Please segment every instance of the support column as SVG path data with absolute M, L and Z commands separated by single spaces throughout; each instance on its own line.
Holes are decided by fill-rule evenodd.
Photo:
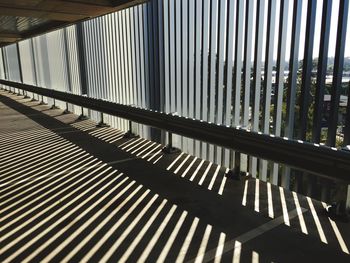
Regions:
M 86 71 L 87 66 L 86 63 L 86 59 L 84 50 L 85 46 L 84 30 L 84 26 L 83 22 L 81 22 L 76 25 L 76 41 L 78 56 L 79 73 L 80 80 L 81 94 L 85 94 L 89 95 L 88 82 L 87 84 Z M 70 74 L 69 65 L 67 68 L 69 74 Z M 67 65 L 70 64 L 68 63 L 69 59 L 67 57 Z M 71 89 L 71 84 L 70 87 Z
M 159 23 L 159 19 L 162 19 L 162 10 L 159 10 L 159 1 L 163 2 L 163 0 L 151 0 L 147 5 L 147 9 L 143 11 L 145 11 L 147 19 L 147 25 L 145 39 L 144 43 L 145 51 L 149 54 L 144 58 L 148 58 L 147 64 L 146 65 L 149 69 L 147 73 L 149 74 L 148 78 L 149 95 L 146 102 L 147 105 L 150 109 L 158 111 L 162 111 L 164 109 L 161 105 L 161 98 L 160 100 L 161 89 L 164 89 L 164 79 L 162 69 L 160 69 L 160 64 L 164 64 L 164 54 L 162 28 L 163 23 Z M 158 129 L 150 128 L 151 141 L 161 142 L 161 131 Z
M 8 73 L 6 59 L 5 48 L 3 48 L 5 47 L 1 48 L 2 58 L 4 71 L 5 79 L 8 80 Z
M 5 47 L 1 48 L 1 52 L 3 65 L 4 75 L 4 79 L 7 79 L 7 73 L 5 59 L 5 52 L 4 48 Z
M 37 68 L 36 66 L 35 55 L 34 45 L 33 39 L 33 37 L 30 41 L 31 48 L 32 54 L 32 60 L 34 72 L 34 81 L 36 86 L 38 86 Z M 31 101 L 36 101 L 34 94 L 35 93 L 32 93 L 33 97 Z
M 19 72 L 20 82 L 23 83 L 23 76 L 22 71 L 21 60 L 19 47 L 19 43 L 17 41 L 16 46 L 17 54 L 18 64 Z M 25 93 L 24 95 L 24 91 L 23 89 L 23 94 L 20 94 L 19 89 L 18 91 L 18 95 L 23 95 L 24 97 Z

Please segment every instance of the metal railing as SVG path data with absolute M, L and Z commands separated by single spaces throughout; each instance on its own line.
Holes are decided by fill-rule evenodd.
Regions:
M 146 125 L 173 133 L 227 148 L 256 157 L 288 165 L 297 169 L 317 174 L 319 176 L 335 180 L 339 180 L 350 185 L 350 152 L 323 145 L 314 144 L 298 140 L 288 139 L 246 130 L 238 127 L 229 127 L 180 116 L 111 102 L 104 100 L 73 94 L 5 80 L 0 80 L 0 84 L 34 93 L 51 98 L 119 117 L 138 123 Z
M 182 151 L 221 165 L 248 172 L 252 177 L 326 201 L 343 183 L 335 185 L 330 180 L 340 180 L 348 182 L 349 166 L 348 152 L 331 147 L 345 147 L 350 144 L 350 103 L 345 104 L 342 98 L 348 94 L 349 47 L 349 0 L 334 1 L 330 0 L 210 0 L 176 1 L 151 0 L 143 4 L 114 13 L 96 18 L 2 48 L 0 59 L 0 79 L 33 85 L 31 90 L 39 94 L 39 90 L 48 97 L 60 96 L 74 113 L 81 114 L 81 105 L 101 112 L 89 111 L 89 117 L 96 121 L 102 121 L 103 112 L 110 113 L 104 119 L 110 125 L 126 131 L 130 125 L 126 119 L 141 124 L 133 126 L 141 137 L 166 144 L 166 136 L 158 130 L 150 129 L 147 125 L 168 131 L 168 142 L 173 141 Z M 84 94 L 94 98 L 85 98 L 65 93 Z M 180 117 L 160 112 L 177 112 Z M 65 107 L 64 103 L 57 101 L 58 106 Z M 38 86 L 51 90 L 39 89 L 34 86 Z M 53 104 L 51 99 L 43 100 Z M 110 102 L 101 102 L 102 98 Z

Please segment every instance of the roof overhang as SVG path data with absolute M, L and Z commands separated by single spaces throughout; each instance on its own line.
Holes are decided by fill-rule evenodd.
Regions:
M 0 47 L 31 37 L 38 35 L 82 21 L 130 7 L 148 1 L 145 0 L 64 0 L 0 0 Z

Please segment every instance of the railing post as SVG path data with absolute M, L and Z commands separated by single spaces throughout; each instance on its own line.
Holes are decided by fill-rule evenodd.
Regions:
M 81 106 L 81 113 L 79 117 L 78 116 L 78 120 L 85 120 L 89 118 L 85 115 L 84 114 L 84 108 L 85 107 Z M 88 95 L 86 94 L 82 94 L 82 96 L 86 97 Z
M 332 204 L 326 208 L 327 213 L 328 211 L 329 216 L 334 218 L 337 219 L 341 219 L 346 222 L 350 222 L 350 184 L 347 183 L 349 182 L 340 182 L 337 187 L 337 190 L 332 198 Z M 350 151 L 350 145 L 348 145 L 344 147 L 341 149 L 345 151 Z
M 318 180 L 322 183 L 321 192 L 321 201 L 328 202 L 329 202 L 330 198 L 330 192 L 331 184 L 329 180 L 321 179 L 323 178 L 318 178 Z M 316 182 L 316 177 L 315 180 Z
M 130 120 L 128 121 L 129 127 L 128 131 L 124 134 L 123 138 L 128 138 L 126 139 L 135 138 L 139 136 L 135 134 L 132 130 L 132 121 Z M 132 103 L 130 106 L 134 106 Z
M 172 138 L 173 136 L 172 132 L 168 132 L 168 143 L 162 150 L 163 153 L 170 154 L 177 153 L 181 151 L 181 150 L 175 147 L 173 147 L 172 140 L 173 142 Z M 177 112 L 170 113 L 173 115 L 176 116 L 177 114 Z
M 110 125 L 106 124 L 104 121 L 104 117 L 103 112 L 100 112 L 100 120 L 98 124 L 95 126 L 100 128 L 105 127 L 110 127 Z M 104 100 L 106 99 L 101 99 Z
M 51 109 L 57 109 L 60 107 L 57 107 L 55 101 L 56 103 L 55 98 L 53 98 L 53 106 L 52 104 Z
M 41 100 L 39 105 L 46 105 L 46 104 L 43 99 L 43 95 L 41 95 Z M 38 94 L 38 96 L 39 96 L 39 95 Z M 39 98 L 38 99 L 39 101 Z
M 345 211 L 347 214 L 349 218 L 350 216 L 350 185 L 349 183 L 346 187 L 345 207 Z M 350 151 L 350 146 L 348 145 L 344 147 L 343 146 L 342 150 L 349 151 Z
M 240 180 L 241 178 L 241 176 L 245 176 L 246 174 L 246 173 L 241 171 L 240 169 L 241 157 L 241 153 L 237 151 L 233 154 L 235 154 L 234 159 L 234 168 L 229 170 L 225 175 L 226 177 L 231 178 L 236 180 Z
M 36 101 L 35 97 L 35 93 L 32 93 L 33 97 L 31 100 L 32 102 Z
M 22 90 L 18 89 L 17 90 L 17 96 L 22 96 L 21 92 L 20 91 Z
M 100 121 L 96 126 L 101 128 L 104 127 L 110 127 L 110 125 L 109 125 L 104 122 L 103 113 L 104 112 L 100 112 Z
M 64 114 L 69 114 L 70 113 L 69 108 L 68 102 L 64 103 L 66 104 L 66 107 L 63 113 Z
M 123 137 L 126 138 L 130 139 L 131 138 L 135 138 L 139 136 L 137 135 L 134 133 L 133 134 L 132 127 L 132 122 L 133 121 L 129 120 L 129 128 L 127 132 L 125 133 Z
M 89 118 L 85 115 L 84 114 L 84 109 L 82 105 L 81 107 L 81 113 L 79 117 L 77 118 L 80 120 L 85 120 Z
M 23 75 L 22 71 L 21 58 L 19 46 L 19 44 L 17 41 L 16 46 L 17 55 L 18 65 L 20 80 L 20 82 L 23 83 Z M 18 90 L 18 92 L 17 96 L 21 96 L 23 95 L 24 97 L 24 90 L 22 90 L 22 95 L 19 88 Z
M 173 147 L 172 142 L 172 134 L 173 136 L 172 132 L 168 132 L 168 144 L 162 149 L 162 153 L 163 152 L 167 154 L 171 154 L 180 152 L 180 149 L 179 149 L 175 147 Z

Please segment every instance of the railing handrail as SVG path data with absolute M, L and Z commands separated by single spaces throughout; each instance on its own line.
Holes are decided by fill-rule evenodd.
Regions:
M 206 122 L 194 119 L 132 106 L 125 105 L 99 99 L 89 97 L 35 86 L 6 80 L 0 79 L 0 84 L 24 90 L 48 97 L 63 101 L 94 110 L 164 130 L 177 134 L 234 150 L 263 159 L 275 162 L 280 163 L 324 177 L 341 181 L 350 182 L 350 152 L 326 146 L 269 135 L 245 130 L 238 127 L 230 127 Z

